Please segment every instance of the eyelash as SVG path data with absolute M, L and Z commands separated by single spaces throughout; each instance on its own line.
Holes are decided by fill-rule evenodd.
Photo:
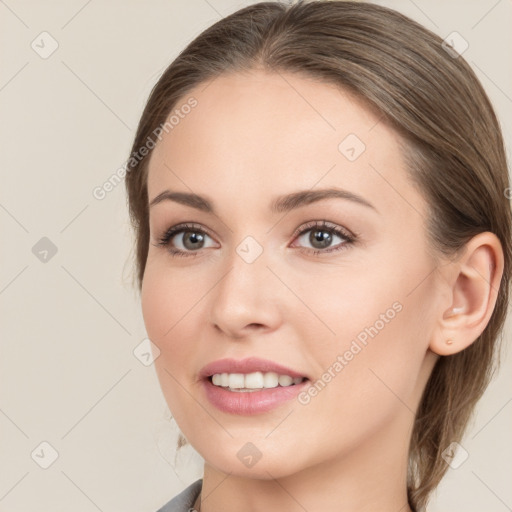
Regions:
M 326 221 L 312 221 L 301 227 L 292 235 L 294 239 L 313 229 L 327 231 L 332 233 L 345 239 L 345 242 L 341 243 L 333 248 L 322 250 L 299 247 L 298 249 L 304 252 L 315 255 L 322 253 L 336 252 L 344 249 L 348 246 L 353 244 L 358 238 L 358 234 L 352 233 Z M 167 247 L 172 238 L 179 233 L 190 232 L 211 236 L 207 231 L 197 225 L 188 223 L 182 223 L 168 229 L 158 241 L 155 246 Z M 193 251 L 183 251 L 179 249 L 172 248 L 168 248 L 168 252 L 173 256 L 188 257 L 196 257 L 201 250 Z

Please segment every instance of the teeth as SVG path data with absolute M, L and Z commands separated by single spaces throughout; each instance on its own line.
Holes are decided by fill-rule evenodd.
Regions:
M 304 379 L 301 377 L 294 378 L 287 375 L 279 375 L 274 372 L 255 372 L 248 374 L 237 373 L 227 374 L 229 373 L 215 374 L 211 377 L 214 385 L 224 387 L 234 391 L 252 391 L 267 388 L 274 388 L 279 386 L 286 387 L 301 383 Z
M 240 386 L 251 389 L 255 389 L 262 388 L 264 385 L 265 380 L 263 374 L 260 372 L 255 372 L 245 376 L 245 386 Z
M 278 382 L 280 386 L 289 386 L 293 384 L 293 378 L 287 375 L 280 375 L 278 378 Z
M 228 386 L 233 389 L 245 388 L 244 387 L 244 375 L 242 374 L 229 374 L 229 382 Z

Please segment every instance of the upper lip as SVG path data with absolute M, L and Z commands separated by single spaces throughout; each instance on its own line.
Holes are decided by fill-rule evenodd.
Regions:
M 307 377 L 299 372 L 275 362 L 255 357 L 251 357 L 240 360 L 227 358 L 218 360 L 208 364 L 201 369 L 200 374 L 201 379 L 205 379 L 215 374 L 226 373 L 251 373 L 259 371 L 263 373 L 268 372 L 274 372 L 280 375 L 288 375 L 291 377 Z

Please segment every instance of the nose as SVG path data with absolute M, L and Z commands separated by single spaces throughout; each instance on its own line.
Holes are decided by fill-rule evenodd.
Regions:
M 278 328 L 282 320 L 282 301 L 279 303 L 283 285 L 268 267 L 264 252 L 254 261 L 250 263 L 245 260 L 234 250 L 232 255 L 226 265 L 227 269 L 211 292 L 210 303 L 210 318 L 214 328 L 231 338 L 239 339 L 256 332 L 272 331 Z

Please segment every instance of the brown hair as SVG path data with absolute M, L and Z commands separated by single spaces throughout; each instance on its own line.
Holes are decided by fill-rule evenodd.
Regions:
M 439 357 L 426 386 L 417 413 L 411 438 L 407 489 L 409 504 L 413 510 L 424 510 L 431 492 L 436 488 L 448 467 L 441 454 L 452 441 L 460 441 L 479 399 L 499 366 L 499 340 L 507 314 L 512 255 L 511 208 L 505 193 L 510 187 L 503 140 L 499 124 L 490 102 L 478 79 L 464 59 L 446 51 L 440 37 L 396 11 L 366 2 L 334 1 L 299 2 L 292 5 L 276 2 L 263 2 L 250 5 L 222 19 L 204 31 L 189 44 L 169 66 L 153 88 L 139 123 L 132 150 L 134 156 L 160 125 L 164 125 L 173 108 L 195 87 L 226 73 L 262 68 L 274 72 L 292 72 L 342 87 L 357 95 L 403 136 L 409 175 L 430 205 L 427 230 L 431 248 L 446 256 L 457 256 L 471 237 L 488 230 L 499 238 L 504 252 L 504 271 L 494 311 L 484 331 L 476 341 L 459 353 Z M 136 237 L 136 259 L 138 286 L 140 291 L 148 252 L 149 236 L 147 183 L 148 161 L 148 157 L 139 160 L 131 158 L 126 180 L 130 214 Z

